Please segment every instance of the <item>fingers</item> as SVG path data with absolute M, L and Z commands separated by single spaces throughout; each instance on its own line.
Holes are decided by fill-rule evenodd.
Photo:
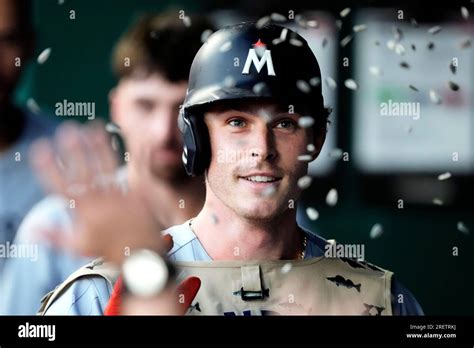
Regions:
M 58 128 L 56 135 L 56 149 L 57 147 L 61 159 L 65 166 L 64 170 L 68 181 L 71 185 L 85 185 L 90 182 L 95 175 L 93 168 L 91 154 L 86 147 L 88 139 L 84 139 L 84 134 L 79 125 L 72 122 L 66 122 Z
M 87 188 L 95 187 L 97 183 L 109 186 L 113 179 L 118 165 L 118 161 L 109 144 L 103 123 L 97 122 L 89 126 L 81 126 L 72 122 L 66 122 L 57 129 L 54 144 L 46 140 L 39 141 L 32 146 L 31 157 L 32 163 L 45 189 L 50 192 L 68 196 L 78 195 Z M 61 161 L 63 168 L 58 165 L 58 157 Z
M 201 282 L 199 278 L 193 276 L 187 278 L 178 286 L 177 290 L 178 298 L 178 302 L 181 308 L 182 313 L 179 314 L 184 315 L 191 305 L 201 286 Z
M 63 173 L 59 167 L 54 149 L 52 143 L 46 139 L 39 139 L 31 146 L 30 155 L 30 160 L 32 165 L 35 170 L 37 175 L 45 190 L 46 191 L 57 194 L 64 195 L 68 186 Z
M 91 142 L 92 151 L 95 155 L 96 159 L 100 166 L 100 170 L 103 175 L 114 175 L 118 167 L 118 160 L 114 152 L 111 147 L 108 134 L 105 131 L 105 127 L 103 123 L 98 121 L 91 124 L 87 129 L 87 133 L 90 138 Z

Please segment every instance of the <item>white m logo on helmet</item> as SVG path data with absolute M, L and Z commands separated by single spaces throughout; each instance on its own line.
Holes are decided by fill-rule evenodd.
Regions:
M 250 68 L 252 62 L 259 74 L 265 64 L 267 64 L 267 75 L 276 76 L 274 69 L 272 60 L 271 51 L 266 49 L 260 59 L 258 58 L 256 50 L 252 48 L 250 49 L 243 69 L 242 74 L 250 74 Z

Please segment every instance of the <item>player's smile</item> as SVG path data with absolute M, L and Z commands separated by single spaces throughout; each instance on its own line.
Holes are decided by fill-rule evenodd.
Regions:
M 282 177 L 277 175 L 270 172 L 256 172 L 243 176 L 239 176 L 240 183 L 248 187 L 256 193 L 263 194 L 266 192 L 271 193 L 277 190 L 281 182 Z

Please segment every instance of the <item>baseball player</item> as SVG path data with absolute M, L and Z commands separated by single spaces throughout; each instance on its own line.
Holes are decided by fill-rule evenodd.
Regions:
M 321 75 L 317 60 L 303 37 L 288 28 L 273 24 L 244 23 L 219 30 L 208 39 L 196 55 L 191 68 L 187 96 L 180 114 L 180 125 L 184 143 L 183 160 L 187 173 L 194 176 L 204 174 L 206 186 L 206 198 L 203 208 L 194 218 L 165 230 L 163 234 L 172 237 L 172 246 L 165 257 L 158 233 L 152 223 L 147 223 L 146 209 L 127 209 L 133 203 L 120 198 L 107 199 L 108 191 L 83 194 L 94 210 L 107 203 L 112 213 L 103 215 L 101 220 L 88 223 L 87 212 L 78 217 L 85 224 L 81 242 L 83 248 L 94 251 L 121 263 L 121 269 L 110 270 L 99 260 L 78 271 L 45 298 L 40 312 L 44 314 L 102 314 L 113 306 L 115 313 L 131 312 L 117 310 L 122 296 L 150 299 L 160 298 L 174 279 L 180 280 L 192 277 L 201 281 L 199 291 L 189 295 L 186 289 L 177 298 L 189 304 L 186 314 L 254 315 L 288 314 L 420 315 L 424 314 L 414 296 L 396 280 L 391 272 L 363 261 L 346 258 L 328 258 L 323 255 L 330 242 L 297 225 L 295 203 L 311 179 L 307 176 L 308 160 L 301 160 L 303 155 L 316 159 L 324 143 L 329 112 L 324 106 L 321 90 Z M 119 255 L 125 245 L 132 245 L 130 254 L 125 257 Z M 133 228 L 135 234 L 126 236 L 126 228 Z M 108 306 L 98 302 L 97 298 L 108 299 Z M 106 242 L 96 240 L 100 234 Z

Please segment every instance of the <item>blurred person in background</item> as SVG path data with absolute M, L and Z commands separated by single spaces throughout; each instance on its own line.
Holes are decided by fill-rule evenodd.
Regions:
M 32 57 L 34 51 L 35 37 L 32 18 L 32 6 L 29 0 L 0 0 L 0 118 L 1 122 L 0 131 L 0 244 L 7 250 L 14 247 L 13 242 L 19 225 L 23 218 L 35 203 L 43 197 L 44 193 L 32 171 L 27 156 L 28 149 L 32 142 L 38 138 L 50 136 L 54 133 L 55 124 L 44 115 L 36 114 L 14 104 L 14 92 L 23 71 Z M 8 259 L 9 253 L 5 252 L 0 258 L 0 277 L 6 264 L 14 259 Z M 32 266 L 35 256 L 32 252 L 31 258 L 23 261 Z M 0 290 L 0 298 L 4 298 L 4 294 Z M 17 257 L 12 252 L 11 257 Z
M 182 148 L 181 136 L 177 124 L 179 109 L 186 94 L 188 73 L 194 56 L 201 45 L 202 32 L 213 30 L 211 25 L 204 17 L 193 16 L 191 26 L 179 19 L 178 11 L 170 11 L 161 15 L 142 17 L 126 32 L 116 45 L 113 55 L 113 68 L 119 82 L 109 93 L 111 119 L 117 127 L 124 141 L 126 149 L 124 158 L 126 165 L 116 170 L 117 159 L 112 156 L 102 163 L 87 162 L 87 158 L 92 158 L 95 151 L 100 149 L 87 140 L 91 131 L 72 124 L 65 124 L 60 127 L 57 137 L 66 144 L 58 149 L 64 166 L 62 174 L 70 179 L 71 188 L 58 194 L 49 196 L 35 206 L 25 219 L 20 228 L 17 239 L 19 243 L 35 243 L 44 235 L 74 238 L 75 228 L 73 221 L 75 210 L 83 207 L 75 195 L 86 178 L 88 170 L 87 165 L 99 166 L 104 178 L 108 177 L 125 192 L 139 190 L 146 193 L 144 198 L 154 209 L 149 212 L 167 226 L 179 224 L 196 215 L 201 208 L 205 197 L 205 187 L 201 178 L 188 178 L 181 160 Z M 54 288 L 90 259 L 79 257 L 71 252 L 60 250 L 43 240 L 40 245 L 37 263 L 26 262 L 20 259 L 12 261 L 6 270 L 3 285 L 2 312 L 9 314 L 36 314 L 43 296 Z M 76 140 L 88 146 L 89 154 L 81 152 L 84 162 L 68 161 L 79 153 L 75 152 Z M 76 297 L 80 298 L 89 286 L 98 287 L 95 280 L 81 288 L 76 288 Z M 104 305 L 109 298 L 97 298 L 98 306 Z M 95 312 L 93 303 L 85 312 Z M 98 209 L 97 214 L 103 213 Z

